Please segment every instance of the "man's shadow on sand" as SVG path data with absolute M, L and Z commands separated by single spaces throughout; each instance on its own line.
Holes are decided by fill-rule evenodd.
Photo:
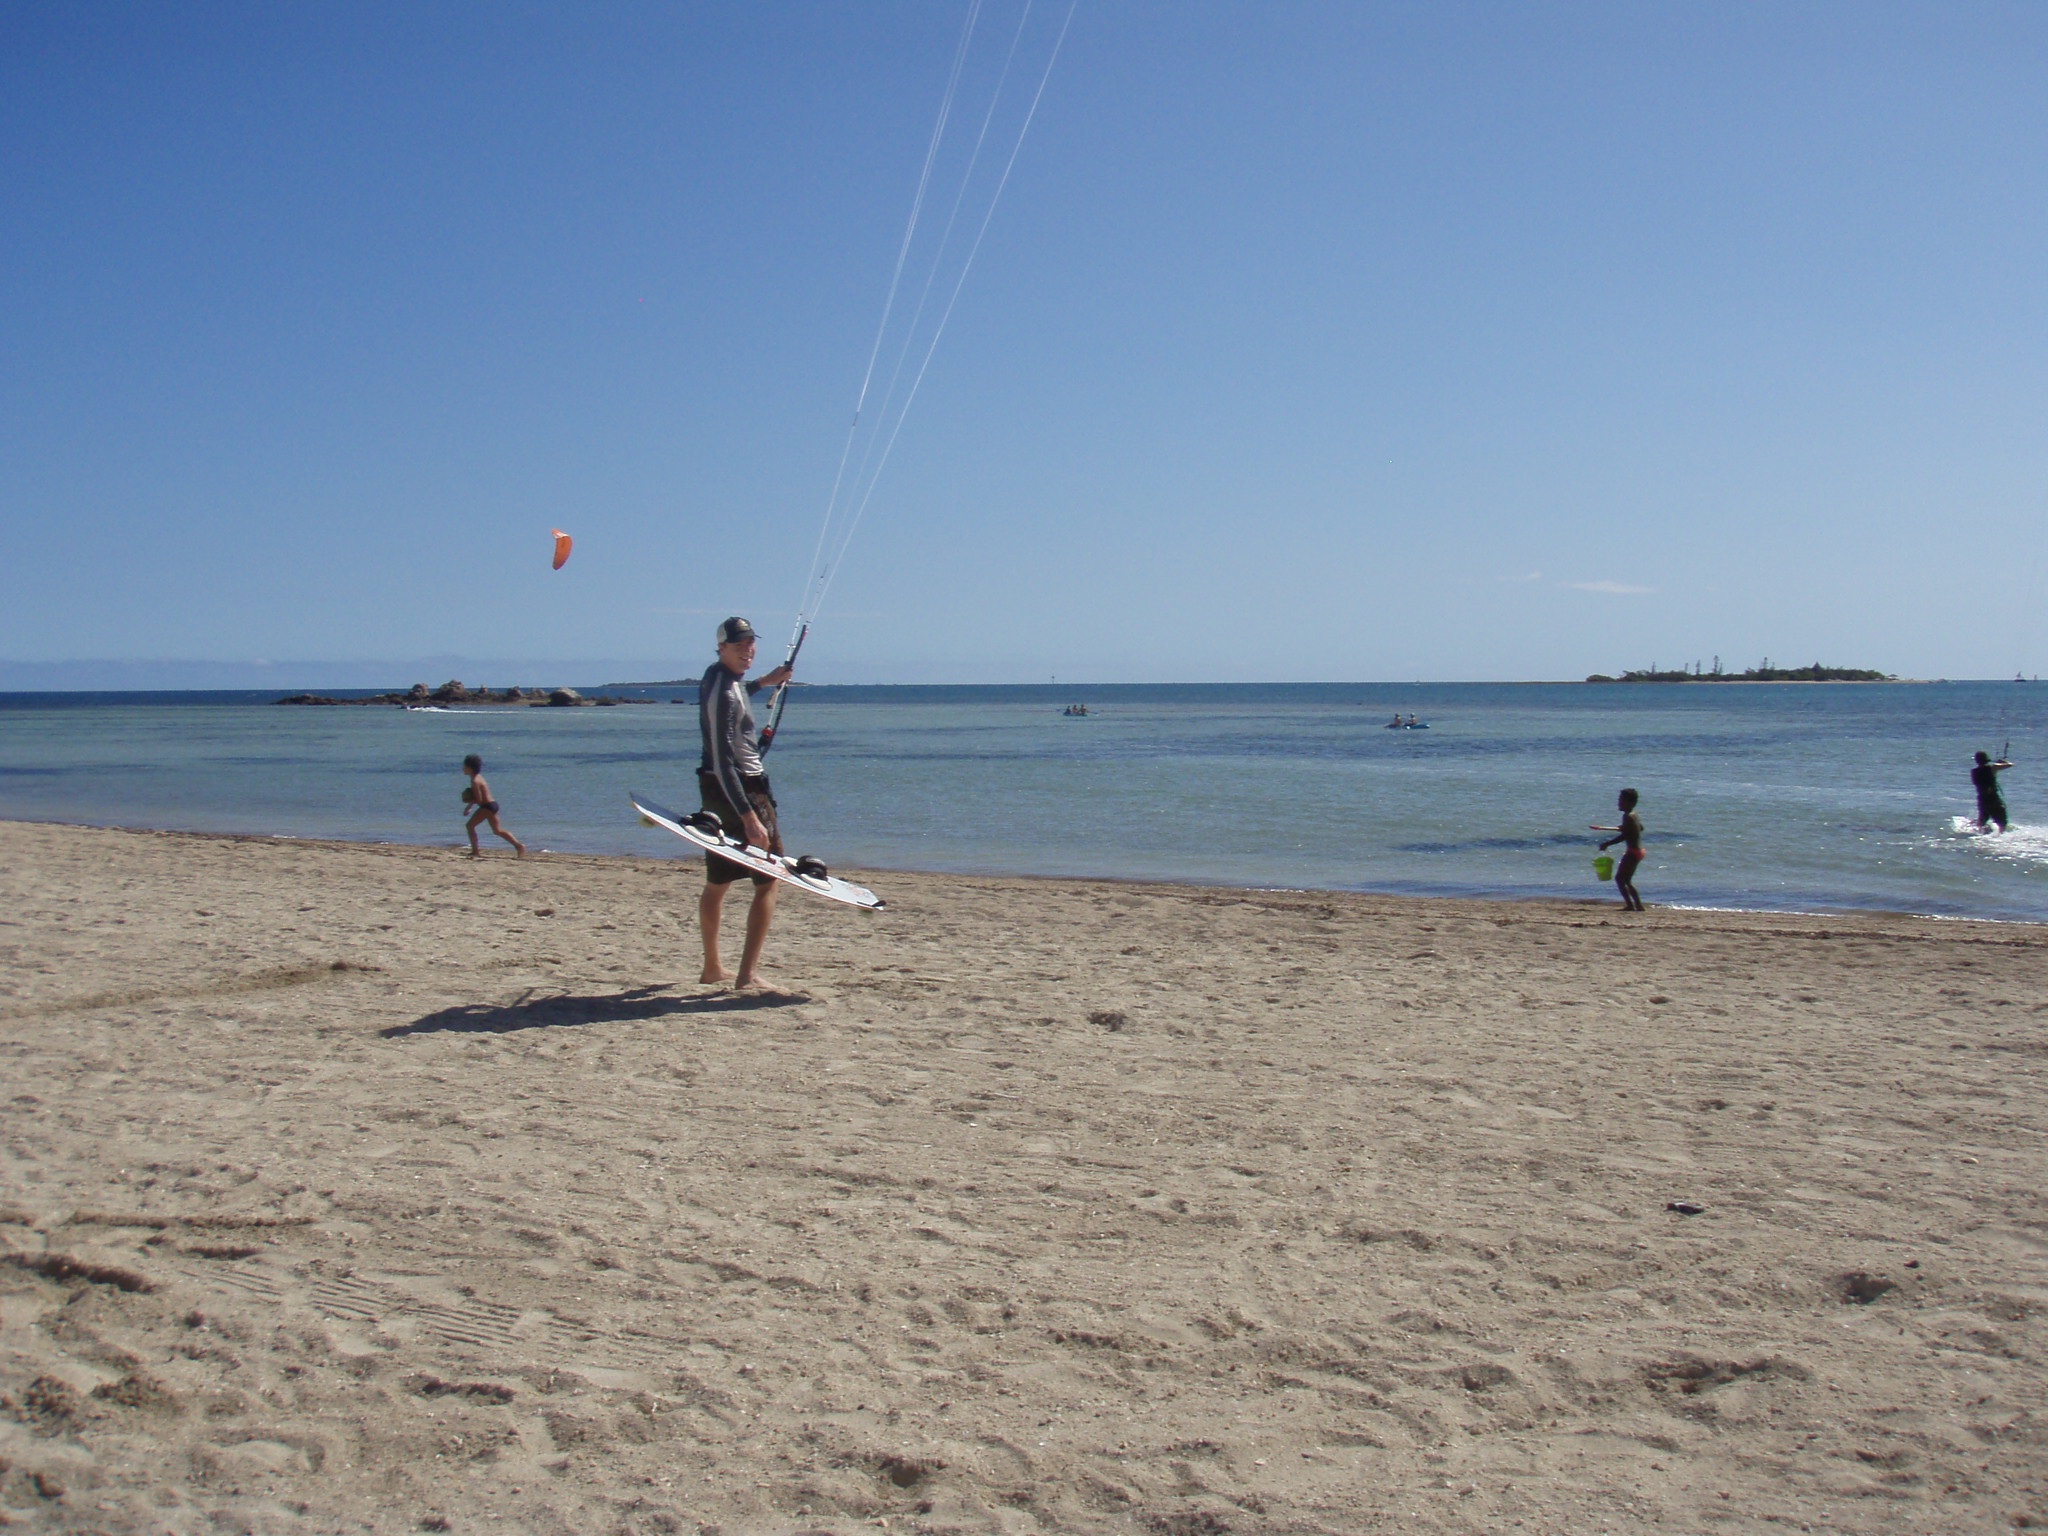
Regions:
M 770 992 L 674 996 L 655 986 L 602 995 L 526 994 L 506 1005 L 466 1004 L 439 1010 L 409 1023 L 379 1030 L 380 1037 L 392 1038 L 432 1032 L 504 1033 L 527 1029 L 573 1027 L 614 1022 L 653 1020 L 672 1016 L 743 1012 L 798 1006 L 811 1000 L 801 995 Z

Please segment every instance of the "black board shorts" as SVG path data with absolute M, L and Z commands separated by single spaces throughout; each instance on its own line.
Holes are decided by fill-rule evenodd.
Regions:
M 698 775 L 701 802 L 704 809 L 716 816 L 727 836 L 745 842 L 746 835 L 741 818 L 719 786 L 716 777 L 700 768 Z M 769 836 L 768 852 L 779 855 L 784 852 L 772 791 L 767 777 L 762 775 L 743 778 L 750 807 L 762 823 Z M 743 877 L 751 878 L 757 887 L 774 884 L 774 877 L 757 873 L 719 855 L 706 851 L 707 884 L 727 885 Z

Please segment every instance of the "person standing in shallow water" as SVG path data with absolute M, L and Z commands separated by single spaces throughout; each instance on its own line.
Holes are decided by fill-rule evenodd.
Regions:
M 1643 911 L 1645 906 L 1633 883 L 1636 870 L 1643 859 L 1643 823 L 1635 811 L 1640 797 L 1634 788 L 1623 788 L 1618 795 L 1618 808 L 1621 814 L 1619 827 L 1594 826 L 1590 829 L 1616 833 L 1598 845 L 1603 851 L 1619 841 L 1626 846 L 1616 869 L 1615 884 L 1622 898 L 1625 910 Z
M 2001 832 L 2008 830 L 2008 815 L 1997 776 L 2014 765 L 2004 759 L 1993 762 L 1987 753 L 1981 750 L 1975 753 L 1975 765 L 1970 772 L 1977 799 L 1977 815 L 1974 824 L 1982 831 L 1994 823 Z
M 463 803 L 474 807 L 465 825 L 472 857 L 480 857 L 478 827 L 486 822 L 495 834 L 513 845 L 519 857 L 525 856 L 525 846 L 499 823 L 500 804 L 491 795 L 489 786 L 482 774 L 482 761 L 479 755 L 472 754 L 465 757 L 463 764 L 464 773 L 470 778 L 470 787 L 463 792 Z

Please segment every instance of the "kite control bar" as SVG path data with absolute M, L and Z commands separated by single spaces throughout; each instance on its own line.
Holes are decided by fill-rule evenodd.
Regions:
M 787 702 L 789 680 L 785 679 L 777 688 L 769 712 L 769 722 L 760 737 L 760 751 L 764 754 L 771 748 Z M 783 663 L 785 667 L 792 668 L 808 634 L 809 623 L 805 620 L 800 626 Z

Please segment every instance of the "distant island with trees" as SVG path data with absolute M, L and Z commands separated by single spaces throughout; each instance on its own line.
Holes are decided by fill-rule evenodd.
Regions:
M 1828 666 L 1816 662 L 1808 666 L 1774 667 L 1768 657 L 1759 665 L 1740 672 L 1725 671 L 1718 655 L 1709 670 L 1699 661 L 1690 669 L 1661 670 L 1653 664 L 1650 668 L 1626 671 L 1617 677 L 1595 673 L 1586 678 L 1588 683 L 1644 682 L 1665 683 L 1688 682 L 1732 682 L 1755 683 L 1800 682 L 1897 682 L 1897 677 L 1877 670 Z

